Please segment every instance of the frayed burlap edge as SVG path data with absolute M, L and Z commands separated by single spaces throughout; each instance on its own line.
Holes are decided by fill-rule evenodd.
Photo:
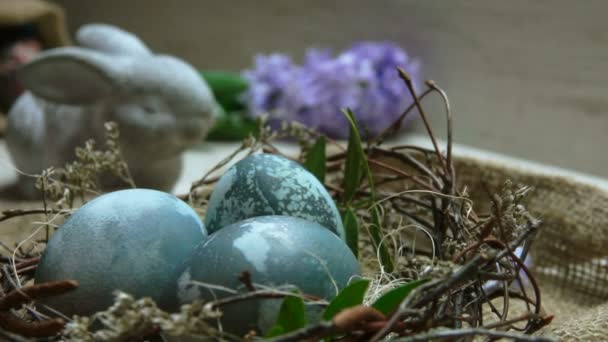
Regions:
M 554 322 L 542 333 L 549 333 L 565 340 L 596 341 L 608 341 L 608 193 L 598 188 L 564 177 L 544 175 L 513 166 L 507 166 L 485 161 L 460 157 L 455 160 L 455 167 L 458 173 L 457 178 L 461 186 L 467 186 L 478 210 L 483 212 L 477 205 L 488 205 L 488 195 L 496 192 L 507 179 L 533 188 L 527 198 L 527 208 L 544 222 L 531 251 L 534 272 L 538 278 L 543 294 L 542 303 L 547 313 L 555 315 Z

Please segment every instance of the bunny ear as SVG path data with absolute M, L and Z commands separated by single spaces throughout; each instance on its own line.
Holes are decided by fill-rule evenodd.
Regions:
M 42 98 L 54 102 L 65 104 L 79 105 L 90 104 L 98 100 L 108 97 L 113 91 L 114 85 L 119 83 L 119 67 L 120 59 L 107 56 L 91 51 L 78 48 L 69 47 L 53 49 L 39 55 L 20 69 L 18 75 L 25 88 Z
M 78 43 L 84 47 L 111 54 L 126 55 L 150 55 L 151 51 L 146 46 L 139 38 L 132 34 L 122 30 L 114 26 L 105 24 L 89 24 L 83 26 L 77 31 L 76 36 Z

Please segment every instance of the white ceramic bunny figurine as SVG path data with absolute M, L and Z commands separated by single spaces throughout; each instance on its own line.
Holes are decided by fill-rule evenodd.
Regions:
M 35 174 L 50 166 L 62 166 L 73 158 L 75 147 L 83 145 L 85 141 L 92 138 L 100 143 L 105 141 L 104 122 L 117 121 L 121 134 L 121 149 L 137 186 L 170 191 L 179 176 L 181 168 L 181 152 L 204 138 L 214 121 L 216 102 L 209 88 L 198 72 L 184 61 L 170 56 L 153 54 L 136 36 L 109 25 L 91 24 L 79 29 L 76 37 L 81 47 L 57 48 L 44 52 L 21 69 L 19 75 L 27 91 L 17 101 L 9 113 L 7 144 L 16 167 L 26 173 Z M 23 196 L 32 197 L 35 191 L 32 177 L 21 177 L 17 187 Z

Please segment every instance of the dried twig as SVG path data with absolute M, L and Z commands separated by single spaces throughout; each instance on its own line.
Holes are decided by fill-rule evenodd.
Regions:
M 437 155 L 439 161 L 442 166 L 446 172 L 446 175 L 448 172 L 448 168 L 445 160 L 439 148 L 434 134 L 425 111 L 421 105 L 419 97 L 414 89 L 413 82 L 411 78 L 407 72 L 401 68 L 397 68 L 399 73 L 399 77 L 404 81 L 414 100 L 416 106 L 420 114 Z
M 20 209 L 14 209 L 2 211 L 0 218 L 0 222 L 8 220 L 13 218 L 18 217 L 37 214 L 56 214 L 61 213 L 66 214 L 70 211 L 49 209 L 30 209 L 26 210 Z
M 0 299 L 0 311 L 4 311 L 18 307 L 32 300 L 51 297 L 63 294 L 77 288 L 78 282 L 71 280 L 64 280 L 62 281 L 56 281 L 27 286 L 13 290 L 5 296 Z
M 31 342 L 31 340 L 20 335 L 0 328 L 0 339 L 4 341 L 19 342 Z
M 242 302 L 257 299 L 272 299 L 283 298 L 287 296 L 293 296 L 294 294 L 290 292 L 286 292 L 274 290 L 257 290 L 239 294 L 233 295 L 220 299 L 209 302 L 205 304 L 213 308 L 218 308 L 229 304 L 233 304 L 238 302 Z M 312 301 L 318 301 L 321 299 L 315 296 L 303 294 L 302 298 Z
M 449 329 L 427 332 L 429 333 L 421 333 L 412 336 L 395 339 L 392 341 L 407 342 L 420 342 L 444 340 L 452 340 L 464 337 L 486 336 L 492 338 L 507 338 L 514 341 L 531 342 L 553 342 L 557 341 L 553 338 L 542 336 L 533 336 L 510 332 L 480 328 L 467 328 L 465 329 Z
M 274 342 L 293 342 L 305 340 L 321 339 L 333 335 L 341 333 L 348 333 L 354 331 L 374 331 L 385 324 L 386 318 L 383 314 L 372 308 L 362 305 L 358 305 L 344 310 L 340 312 L 330 321 L 322 321 L 306 327 L 270 340 Z
M 65 321 L 60 318 L 49 319 L 36 322 L 28 321 L 18 318 L 8 311 L 12 309 L 16 309 L 25 304 L 33 300 L 41 299 L 59 295 L 75 289 L 78 285 L 77 281 L 65 280 L 32 285 L 15 289 L 0 299 L 0 327 L 10 332 L 29 337 L 46 337 L 55 335 L 61 331 L 65 325 Z
M 56 335 L 65 327 L 65 321 L 59 318 L 55 318 L 37 322 L 31 322 L 18 318 L 7 312 L 0 312 L 0 327 L 13 333 L 28 337 L 47 337 Z

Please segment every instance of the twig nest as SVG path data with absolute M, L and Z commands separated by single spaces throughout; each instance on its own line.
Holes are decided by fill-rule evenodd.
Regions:
M 316 177 L 298 164 L 280 156 L 269 154 L 255 154 L 240 161 L 231 167 L 221 178 L 216 185 L 210 199 L 206 214 L 205 223 L 210 233 L 217 231 L 222 227 L 253 217 L 268 215 L 283 215 L 297 217 L 317 223 L 329 229 L 343 239 L 346 239 L 340 215 L 335 203 L 325 188 Z
M 293 217 L 283 216 L 265 216 L 248 219 L 225 227 L 210 236 L 196 251 L 186 265 L 178 281 L 178 296 L 180 304 L 188 303 L 196 299 L 212 300 L 232 295 L 221 287 L 242 292 L 247 292 L 245 285 L 239 278 L 243 271 L 249 272 L 251 281 L 257 289 L 262 289 L 266 286 L 291 291 L 296 287 L 303 293 L 327 300 L 331 299 L 348 283 L 351 278 L 360 274 L 360 267 L 354 255 L 342 240 L 325 228 L 316 223 Z M 225 305 L 219 309 L 223 312 L 222 325 L 226 331 L 238 334 L 245 333 L 251 329 L 266 330 L 274 323 L 280 307 L 281 299 L 256 299 Z M 309 311 L 310 316 L 318 315 L 320 309 L 312 307 Z
M 105 194 L 89 202 L 75 212 L 58 230 L 51 238 L 42 257 L 35 275 L 35 283 L 55 280 L 76 279 L 80 285 L 78 289 L 67 294 L 45 300 L 44 303 L 67 315 L 89 315 L 107 308 L 114 302 L 112 292 L 118 289 L 138 297 L 152 297 L 161 307 L 170 304 L 161 302 L 161 294 L 176 284 L 175 270 L 194 250 L 197 245 L 207 237 L 207 232 L 197 214 L 186 204 L 172 195 L 158 191 L 142 189 L 130 189 Z

